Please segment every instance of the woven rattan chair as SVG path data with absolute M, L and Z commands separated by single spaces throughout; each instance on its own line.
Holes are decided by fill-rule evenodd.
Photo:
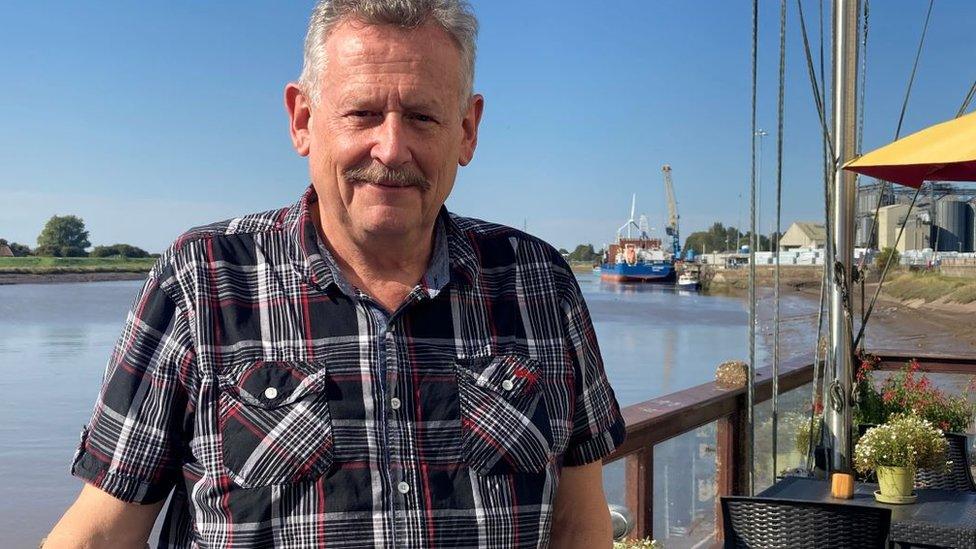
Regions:
M 950 468 L 947 472 L 919 469 L 916 473 L 915 486 L 919 488 L 935 488 L 976 492 L 976 485 L 972 477 L 968 452 L 968 441 L 965 435 L 953 433 L 945 433 L 948 442 L 947 457 L 951 462 Z
M 767 498 L 721 497 L 725 543 L 725 548 L 774 549 L 882 549 L 886 547 L 890 527 L 891 509 L 842 504 Z

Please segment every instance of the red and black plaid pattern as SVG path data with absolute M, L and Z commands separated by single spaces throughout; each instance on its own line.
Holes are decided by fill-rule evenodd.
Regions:
M 311 187 L 298 203 L 288 208 L 239 218 L 189 231 L 161 256 L 136 299 L 106 371 L 94 411 L 72 461 L 71 472 L 120 499 L 146 503 L 171 495 L 159 547 L 546 547 L 561 468 L 599 460 L 623 441 L 624 427 L 612 389 L 607 382 L 588 312 L 571 271 L 555 249 L 517 230 L 441 212 L 430 271 L 398 310 L 390 314 L 343 280 L 319 240 L 308 209 L 316 198 Z

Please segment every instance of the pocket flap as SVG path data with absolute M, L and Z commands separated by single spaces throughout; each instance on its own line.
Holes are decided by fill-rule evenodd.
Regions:
M 259 361 L 247 367 L 234 378 L 221 380 L 221 384 L 229 394 L 249 405 L 268 409 L 272 409 L 290 404 L 312 393 L 318 392 L 324 389 L 325 371 L 308 362 L 292 361 Z
M 471 360 L 458 360 L 458 366 L 462 369 L 462 373 L 470 377 L 476 386 L 485 388 L 513 398 L 519 396 L 535 392 L 540 386 L 541 367 L 537 360 L 520 355 L 508 354 L 478 360 L 478 364 Z

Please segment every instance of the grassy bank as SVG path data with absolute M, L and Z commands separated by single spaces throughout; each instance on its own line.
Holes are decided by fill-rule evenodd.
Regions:
M 976 302 L 976 278 L 949 277 L 934 273 L 903 272 L 890 274 L 888 280 L 884 283 L 883 293 L 888 296 L 905 302 L 921 300 L 926 303 L 931 303 L 937 301 L 952 303 L 967 304 Z
M 592 274 L 594 264 L 590 261 L 569 261 L 572 271 L 579 274 Z
M 119 257 L 105 258 L 68 258 L 46 257 L 0 257 L 0 274 L 39 274 L 37 275 L 68 273 L 136 273 L 147 272 L 155 262 L 155 258 L 128 259 Z

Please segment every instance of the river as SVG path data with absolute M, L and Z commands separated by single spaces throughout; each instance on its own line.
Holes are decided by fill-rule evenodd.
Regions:
M 83 424 L 88 420 L 101 380 L 102 373 L 126 313 L 141 283 L 134 281 L 68 284 L 0 286 L 0 390 L 4 396 L 0 401 L 0 479 L 0 527 L 6 548 L 34 547 L 78 493 L 82 483 L 68 474 L 69 462 Z M 743 299 L 707 296 L 657 287 L 633 287 L 603 284 L 595 275 L 581 275 L 579 280 L 594 321 L 608 375 L 622 406 L 712 380 L 717 363 L 734 358 L 747 359 L 747 312 Z M 802 354 L 812 349 L 812 306 L 801 298 L 792 295 L 784 298 L 784 340 L 789 342 L 788 354 Z M 682 463 L 698 438 L 711 436 L 705 431 L 667 443 L 656 462 L 659 475 Z M 692 508 L 662 515 L 672 531 L 684 536 L 696 511 Z M 606 470 L 607 497 L 614 502 L 622 499 L 622 471 L 619 465 Z M 673 506 L 692 495 L 675 495 L 664 482 L 657 495 Z M 758 359 L 765 362 L 769 354 L 763 344 Z

